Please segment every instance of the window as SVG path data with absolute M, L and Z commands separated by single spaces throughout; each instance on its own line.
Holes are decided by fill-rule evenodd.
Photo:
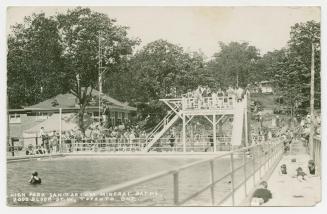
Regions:
M 10 114 L 9 117 L 9 123 L 21 123 L 21 118 L 20 114 L 15 114 L 17 113 L 13 114 Z
M 49 116 L 48 113 L 40 112 L 38 112 L 36 116 L 36 120 L 39 121 L 45 120 L 48 119 Z

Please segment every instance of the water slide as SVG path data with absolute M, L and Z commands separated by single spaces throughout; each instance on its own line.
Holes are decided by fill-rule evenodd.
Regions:
M 245 105 L 246 103 L 244 98 L 241 102 L 239 102 L 235 103 L 234 116 L 233 123 L 232 136 L 231 143 L 233 146 L 237 146 L 241 145 L 243 132 L 244 126 L 244 117 Z

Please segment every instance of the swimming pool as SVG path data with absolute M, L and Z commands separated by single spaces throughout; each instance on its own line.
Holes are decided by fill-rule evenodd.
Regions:
M 180 157 L 166 156 L 168 157 L 121 157 L 99 156 L 79 156 L 73 157 L 68 156 L 59 158 L 35 160 L 20 162 L 7 163 L 7 171 L 8 205 L 13 206 L 38 206 L 45 205 L 52 201 L 45 200 L 50 195 L 54 196 L 51 200 L 58 196 L 64 196 L 68 193 L 80 193 L 88 191 L 95 191 L 113 185 L 165 170 L 171 169 L 208 157 L 194 157 L 190 156 Z M 75 206 L 150 206 L 167 205 L 171 204 L 173 193 L 172 187 L 174 182 L 171 177 L 167 176 L 151 182 L 146 183 L 119 193 L 112 193 L 110 199 L 95 201 L 91 199 L 78 202 Z M 206 185 L 210 180 L 210 170 L 208 165 L 202 165 L 186 170 L 180 174 L 180 192 L 181 198 L 186 197 L 194 191 Z M 217 175 L 214 176 L 220 177 L 230 170 L 229 160 L 220 159 L 215 164 Z M 230 190 L 229 178 L 226 178 L 216 189 L 217 196 L 222 195 Z M 29 184 L 28 181 L 33 171 L 38 171 L 39 175 L 42 179 L 42 184 L 35 186 Z M 210 205 L 210 200 L 205 196 L 210 192 L 202 194 L 197 200 L 190 201 L 191 205 Z M 44 198 L 40 197 L 33 200 L 31 199 L 39 193 L 44 194 Z M 241 163 L 241 161 L 236 160 L 235 164 Z M 121 194 L 125 194 L 123 200 Z M 236 179 L 241 176 L 235 175 Z

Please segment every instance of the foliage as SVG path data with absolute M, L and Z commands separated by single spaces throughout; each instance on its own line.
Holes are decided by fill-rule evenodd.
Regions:
M 256 69 L 256 62 L 259 58 L 259 53 L 258 49 L 253 46 L 250 46 L 249 43 L 245 42 L 242 43 L 234 42 L 227 44 L 220 42 L 220 51 L 214 55 L 214 59 L 209 62 L 208 65 L 207 71 L 214 79 L 218 83 L 218 87 L 222 87 L 225 88 L 229 86 L 235 86 L 239 83 L 239 86 L 244 87 L 248 84 L 258 79 L 256 76 L 260 74 L 260 70 Z
M 67 76 L 70 80 L 70 88 L 72 93 L 78 98 L 80 107 L 79 113 L 80 123 L 80 129 L 84 132 L 85 127 L 83 127 L 83 117 L 85 113 L 85 109 L 92 97 L 92 90 L 98 85 L 99 71 L 99 42 L 101 45 L 101 65 L 111 72 L 115 71 L 119 64 L 126 59 L 126 57 L 132 53 L 133 46 L 137 44 L 138 40 L 132 40 L 127 37 L 127 27 L 123 27 L 115 24 L 116 20 L 110 19 L 107 15 L 91 11 L 89 8 L 78 8 L 70 10 L 65 14 L 59 14 L 57 18 L 61 35 L 64 52 L 64 56 L 67 61 L 66 68 Z M 84 88 L 89 89 L 90 90 L 81 90 Z
M 80 123 L 80 128 L 84 132 L 84 122 L 85 109 L 92 97 L 92 90 L 98 86 L 99 50 L 99 35 L 101 32 L 102 56 L 102 66 L 107 70 L 115 72 L 122 62 L 126 61 L 128 57 L 132 54 L 133 48 L 139 41 L 127 38 L 127 27 L 120 26 L 116 24 L 116 20 L 110 19 L 107 15 L 91 11 L 89 8 L 81 8 L 79 7 L 73 10 L 69 10 L 65 13 L 57 15 L 53 17 L 45 17 L 44 13 L 34 15 L 30 17 L 26 17 L 23 24 L 18 24 L 13 27 L 13 34 L 9 35 L 8 44 L 8 91 L 10 107 L 18 108 L 27 105 L 34 104 L 63 92 L 71 91 L 78 99 L 80 107 L 79 115 Z
M 204 56 L 200 53 L 185 53 L 182 47 L 168 42 L 164 40 L 157 40 L 146 45 L 140 50 L 127 62 L 121 66 L 121 72 L 111 75 L 107 78 L 108 82 L 104 86 L 111 96 L 117 97 L 132 104 L 138 105 L 139 118 L 143 123 L 144 128 L 152 127 L 162 119 L 168 109 L 158 100 L 161 98 L 175 97 L 187 92 L 187 90 L 195 89 L 200 84 L 205 84 L 206 78 L 202 70 L 204 70 Z
M 187 92 L 188 89 L 194 89 L 201 80 L 200 73 L 204 63 L 200 55 L 193 54 L 193 55 L 184 52 L 182 47 L 170 43 L 164 40 L 157 40 L 146 45 L 145 47 L 135 54 L 131 61 L 133 72 L 133 76 L 137 83 L 135 86 L 136 92 L 135 96 L 137 101 L 146 102 L 175 95 L 179 95 Z
M 62 48 L 60 42 L 60 38 L 58 30 L 58 24 L 53 17 L 47 18 L 43 12 L 39 14 L 34 14 L 30 17 L 26 17 L 23 24 L 17 24 L 12 27 L 14 33 L 9 35 L 8 42 L 7 68 L 9 108 L 19 108 L 37 103 L 54 96 L 66 90 L 67 90 L 67 80 L 63 69 L 64 65 L 64 59 L 62 56 Z
M 274 68 L 285 58 L 287 53 L 287 49 L 285 48 L 283 48 L 279 50 L 273 50 L 275 51 L 268 52 L 261 57 L 258 61 L 257 63 L 258 69 L 259 69 L 263 72 L 260 73 L 264 76 L 263 77 L 259 79 L 264 80 L 274 80 L 275 74 L 275 70 Z
M 311 52 L 311 44 L 315 43 L 315 89 L 316 95 L 315 106 L 320 108 L 320 24 L 313 21 L 295 24 L 291 29 L 290 38 L 287 47 L 267 53 L 261 57 L 257 48 L 246 42 L 219 43 L 219 50 L 209 62 L 201 52 L 187 52 L 180 46 L 161 39 L 149 43 L 133 54 L 133 48 L 139 44 L 139 40 L 129 38 L 127 34 L 128 28 L 117 24 L 116 20 L 110 18 L 106 15 L 92 11 L 88 8 L 78 8 L 54 16 L 46 17 L 44 13 L 35 14 L 25 18 L 24 22 L 12 27 L 13 31 L 8 37 L 8 55 L 7 59 L 9 108 L 19 108 L 37 103 L 61 93 L 71 91 L 78 99 L 80 107 L 79 116 L 79 122 L 81 130 L 85 129 L 84 119 L 86 107 L 92 98 L 92 90 L 99 87 L 98 83 L 100 63 L 103 67 L 103 91 L 113 97 L 138 107 L 138 120 L 143 121 L 142 125 L 146 130 L 156 125 L 168 110 L 158 99 L 175 97 L 194 89 L 201 85 L 206 85 L 214 89 L 238 85 L 242 87 L 264 80 L 274 81 L 278 97 L 283 97 L 284 103 L 295 112 L 309 107 Z M 99 42 L 101 46 L 102 59 L 99 63 Z
M 320 24 L 313 21 L 311 21 L 304 23 L 300 23 L 292 26 L 290 35 L 289 46 L 286 53 L 278 63 L 271 66 L 271 68 L 275 74 L 273 78 L 275 80 L 279 93 L 284 99 L 283 99 L 292 112 L 298 112 L 301 108 L 301 112 L 309 107 L 310 93 L 310 81 L 311 75 L 310 71 L 311 65 L 311 44 L 314 43 L 315 47 L 315 94 L 316 92 L 315 101 L 315 107 L 320 107 L 320 30 Z

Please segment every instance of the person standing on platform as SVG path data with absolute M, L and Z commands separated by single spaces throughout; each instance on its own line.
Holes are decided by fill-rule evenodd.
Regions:
M 47 140 L 47 136 L 45 132 L 44 127 L 41 127 L 40 130 L 39 135 L 42 139 L 42 143 L 41 146 L 44 147 L 45 147 L 45 141 Z
M 216 92 L 212 92 L 212 108 L 217 108 L 218 98 L 217 93 Z
M 174 133 L 172 133 L 169 139 L 169 142 L 171 143 L 169 143 L 172 149 L 172 152 L 175 145 L 175 138 Z
M 243 97 L 244 93 L 243 95 L 244 91 L 241 87 L 238 87 L 237 91 L 236 92 L 237 96 L 237 100 L 238 102 L 242 101 Z
M 57 153 L 57 151 L 58 147 L 57 149 L 58 143 L 58 137 L 56 131 L 53 131 L 52 135 L 51 136 L 49 152 L 51 151 L 51 153 Z

